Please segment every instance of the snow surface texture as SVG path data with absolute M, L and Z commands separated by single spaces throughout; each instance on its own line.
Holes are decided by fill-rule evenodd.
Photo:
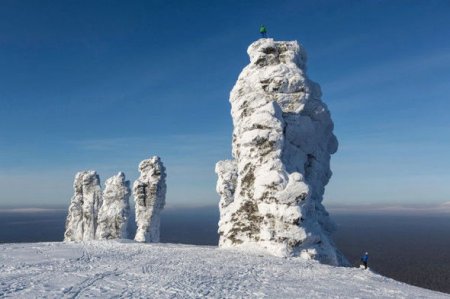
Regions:
M 159 157 L 155 156 L 149 159 L 143 160 L 139 165 L 140 176 L 134 183 L 133 190 L 135 201 L 137 231 L 136 232 L 135 241 L 142 242 L 159 242 L 160 236 L 160 214 L 165 205 L 166 186 L 165 179 L 166 178 L 165 169 Z
M 127 239 L 127 225 L 129 217 L 129 198 L 131 193 L 130 188 L 130 182 L 125 179 L 125 174 L 120 171 L 117 175 L 110 178 L 106 181 L 103 193 L 103 204 L 100 209 L 98 215 L 98 225 L 96 233 L 96 237 L 100 240 L 109 239 Z
M 218 176 L 217 191 L 221 197 L 220 202 L 219 243 L 220 247 L 262 248 L 277 256 L 301 256 L 307 259 L 316 259 L 324 263 L 335 265 L 346 265 L 346 259 L 335 247 L 329 235 L 335 228 L 322 204 L 324 189 L 331 176 L 330 163 L 330 155 L 337 151 L 338 143 L 333 133 L 333 123 L 326 105 L 322 102 L 320 86 L 306 77 L 306 52 L 296 41 L 278 42 L 271 39 L 260 39 L 249 46 L 250 64 L 243 69 L 230 95 L 231 111 L 234 126 L 232 148 L 233 160 L 217 162 L 216 169 Z
M 76 174 L 74 182 L 74 196 L 72 197 L 66 222 L 66 230 L 64 234 L 64 241 L 79 241 L 94 240 L 97 224 L 98 211 L 102 204 L 102 195 L 99 176 L 95 171 L 83 171 Z
M 144 244 L 113 241 L 97 241 L 78 243 L 38 243 L 4 244 L 0 245 L 0 298 L 200 298 L 204 297 L 209 298 L 450 298 L 450 295 L 419 288 L 395 281 L 366 270 L 356 268 L 334 267 L 320 264 L 315 261 L 292 258 L 282 259 L 266 255 L 262 255 L 226 250 L 218 250 L 212 247 L 189 246 L 166 244 Z

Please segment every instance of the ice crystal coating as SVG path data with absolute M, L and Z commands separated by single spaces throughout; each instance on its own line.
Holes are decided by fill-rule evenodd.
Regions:
M 64 241 L 73 241 L 94 240 L 97 226 L 97 218 L 99 209 L 102 204 L 102 195 L 99 176 L 95 171 L 83 171 L 76 174 L 74 182 L 74 196 L 72 197 L 66 222 L 66 230 L 64 236 Z
M 275 41 L 271 39 L 260 39 L 249 46 L 250 64 L 244 68 L 230 94 L 231 112 L 234 125 L 232 147 L 233 160 L 217 162 L 216 169 L 218 176 L 217 191 L 221 197 L 220 201 L 219 246 L 224 247 L 259 248 L 278 256 L 301 256 L 308 259 L 316 259 L 322 262 L 335 265 L 346 265 L 346 260 L 335 247 L 330 237 L 334 227 L 322 203 L 324 188 L 331 176 L 330 163 L 330 155 L 337 151 L 338 143 L 333 133 L 333 123 L 326 105 L 322 102 L 320 86 L 306 77 L 306 52 L 296 41 Z
M 135 200 L 135 206 L 137 230 L 135 237 L 135 241 L 142 242 L 159 242 L 160 236 L 160 214 L 165 205 L 166 185 L 165 180 L 166 176 L 165 169 L 159 157 L 155 156 L 149 159 L 143 160 L 139 165 L 140 177 L 133 183 L 133 192 Z
M 127 239 L 127 227 L 129 216 L 129 198 L 131 193 L 130 188 L 130 182 L 125 179 L 125 175 L 122 171 L 116 175 L 106 180 L 103 195 L 103 203 L 98 214 L 98 225 L 96 233 L 96 237 L 100 240 L 109 239 Z
M 82 207 L 83 203 L 82 186 L 82 180 L 83 172 L 78 172 L 75 177 L 73 186 L 75 191 L 68 209 L 68 214 L 65 225 L 64 241 L 82 241 L 83 237 L 83 222 Z

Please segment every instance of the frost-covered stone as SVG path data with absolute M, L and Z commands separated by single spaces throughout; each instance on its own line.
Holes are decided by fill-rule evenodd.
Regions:
M 64 236 L 64 241 L 71 241 L 94 240 L 97 226 L 97 218 L 99 209 L 102 204 L 102 195 L 99 176 L 95 171 L 83 171 L 76 174 L 74 182 L 74 195 L 72 198 L 66 222 L 66 230 Z
M 83 200 L 82 187 L 82 183 L 83 171 L 76 174 L 73 185 L 74 189 L 74 194 L 69 205 L 68 214 L 65 225 L 64 241 L 83 241 L 83 219 L 82 210 Z
M 233 161 L 221 161 L 215 166 L 218 176 L 217 191 L 221 197 L 220 201 L 219 246 L 225 247 L 261 248 L 279 256 L 300 256 L 319 260 L 325 263 L 337 265 L 345 264 L 346 260 L 335 247 L 329 235 L 335 228 L 322 204 L 324 189 L 331 176 L 330 164 L 330 155 L 336 152 L 338 144 L 333 132 L 333 123 L 326 105 L 322 102 L 320 86 L 306 77 L 306 52 L 296 41 L 286 42 L 278 42 L 271 39 L 260 39 L 249 46 L 248 51 L 251 62 L 241 73 L 230 95 L 234 128 L 232 149 Z
M 133 192 L 135 200 L 135 204 L 137 231 L 135 237 L 135 241 L 142 242 L 159 242 L 160 236 L 160 214 L 165 205 L 166 185 L 165 179 L 166 177 L 165 169 L 159 157 L 155 156 L 149 159 L 143 160 L 139 165 L 140 176 L 134 183 L 133 188 Z
M 129 198 L 131 193 L 130 188 L 130 182 L 125 179 L 125 175 L 122 171 L 116 175 L 106 180 L 103 195 L 103 203 L 98 214 L 98 226 L 96 232 L 96 238 L 100 240 L 109 239 L 127 239 L 127 227 L 129 216 Z
M 83 240 L 94 240 L 97 227 L 97 222 L 98 212 L 102 204 L 102 192 L 100 184 L 100 180 L 98 174 L 94 171 L 87 171 L 83 176 L 83 180 L 82 184 L 83 190 L 83 203 L 82 207 L 83 213 Z

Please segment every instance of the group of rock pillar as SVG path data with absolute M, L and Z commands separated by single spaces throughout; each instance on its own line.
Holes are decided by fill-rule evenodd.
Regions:
M 68 211 L 64 241 L 82 241 L 116 239 L 128 239 L 128 226 L 130 210 L 129 199 L 131 194 L 130 183 L 122 172 L 106 180 L 104 189 L 102 190 L 99 176 L 95 170 L 78 172 L 75 176 L 74 185 L 74 193 Z M 135 207 L 137 231 L 134 239 L 139 242 L 159 242 L 160 214 L 165 205 L 166 185 L 165 180 L 166 176 L 164 167 L 159 157 L 155 156 L 141 162 L 139 166 L 140 176 L 133 184 L 133 193 L 135 200 Z

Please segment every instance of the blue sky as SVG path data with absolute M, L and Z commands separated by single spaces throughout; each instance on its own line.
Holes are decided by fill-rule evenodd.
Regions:
M 119 171 L 124 171 L 131 180 L 136 179 L 138 162 L 152 155 L 160 155 L 168 170 L 168 203 L 173 206 L 216 205 L 214 164 L 218 160 L 230 157 L 232 128 L 228 95 L 241 70 L 248 62 L 246 47 L 258 37 L 258 26 L 264 22 L 271 37 L 280 40 L 299 40 L 308 52 L 308 75 L 322 86 L 323 98 L 331 110 L 340 147 L 332 159 L 333 177 L 326 190 L 325 204 L 437 204 L 450 201 L 450 100 L 450 2 L 445 1 L 77 1 L 0 1 L 0 206 L 26 206 L 67 205 L 71 197 L 73 176 L 79 170 L 96 169 L 103 180 Z

